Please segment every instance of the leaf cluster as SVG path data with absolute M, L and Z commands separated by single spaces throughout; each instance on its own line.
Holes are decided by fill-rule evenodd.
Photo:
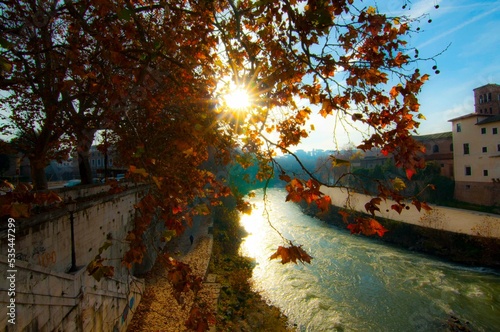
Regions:
M 34 211 L 39 211 L 62 206 L 62 198 L 56 193 L 52 191 L 44 192 L 40 192 L 34 191 L 32 185 L 21 183 L 16 186 L 5 180 L 0 180 L 0 217 L 9 216 L 13 218 L 28 218 L 32 215 Z

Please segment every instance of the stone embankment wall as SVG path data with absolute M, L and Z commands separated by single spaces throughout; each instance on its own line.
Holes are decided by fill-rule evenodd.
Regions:
M 389 207 L 395 202 L 388 200 L 381 203 L 375 217 L 388 231 L 382 238 L 374 237 L 382 241 L 396 244 L 409 249 L 434 255 L 464 264 L 487 266 L 500 269 L 500 215 L 489 214 L 466 210 L 431 205 L 432 211 L 417 210 L 410 202 L 408 210 L 404 209 L 400 215 Z M 348 193 L 345 189 L 321 187 L 321 191 L 332 198 L 332 210 L 325 214 L 321 214 L 314 206 L 305 207 L 305 212 L 342 228 L 347 229 L 338 212 L 340 208 L 366 213 L 365 204 L 370 201 L 371 197 L 356 193 Z
M 0 225 L 0 327 L 6 326 L 8 331 L 125 331 L 132 315 L 128 313 L 137 307 L 144 287 L 143 281 L 132 276 L 129 271 L 121 265 L 121 258 L 128 248 L 125 238 L 128 232 L 132 227 L 135 213 L 134 206 L 144 193 L 146 187 L 135 187 L 118 194 L 107 195 L 108 186 L 84 186 L 69 190 L 63 190 L 59 193 L 66 202 L 70 201 L 75 202 L 53 211 L 37 215 L 29 219 L 20 219 L 15 221 L 15 245 L 16 259 L 14 268 L 10 265 L 7 256 L 8 246 L 6 225 Z M 103 264 L 114 266 L 114 276 L 110 278 L 103 278 L 98 282 L 86 272 L 86 266 L 99 253 L 99 249 L 106 242 L 112 243 L 110 247 L 103 251 L 101 256 L 108 259 Z M 10 309 L 6 306 L 11 302 L 11 298 L 15 298 L 15 326 L 8 322 Z M 6 277 L 15 274 L 15 296 L 11 297 L 8 289 L 13 285 Z

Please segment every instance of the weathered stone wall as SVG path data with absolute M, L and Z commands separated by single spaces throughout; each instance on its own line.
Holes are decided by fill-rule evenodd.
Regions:
M 8 265 L 7 254 L 8 250 L 7 231 L 4 224 L 0 229 L 0 326 L 7 326 L 9 331 L 50 331 L 54 330 L 69 331 L 124 331 L 131 317 L 128 313 L 138 305 L 143 287 L 142 281 L 130 275 L 128 270 L 122 266 L 120 259 L 128 248 L 125 237 L 133 225 L 134 213 L 134 206 L 144 193 L 146 187 L 134 188 L 118 194 L 109 195 L 102 192 L 104 187 L 89 186 L 71 190 L 66 190 L 61 194 L 67 199 L 77 200 L 68 211 L 68 205 L 64 208 L 38 215 L 32 218 L 16 220 L 15 237 L 16 260 L 15 269 Z M 87 274 L 85 267 L 99 252 L 99 248 L 107 241 L 112 242 L 111 246 L 102 253 L 102 257 L 109 258 L 104 264 L 114 266 L 115 275 L 111 278 L 104 278 L 99 282 Z M 15 275 L 16 325 L 8 324 L 9 282 L 7 278 L 14 269 Z M 71 219 L 73 222 L 76 269 L 72 269 L 72 252 Z
M 455 199 L 465 202 L 482 205 L 489 206 L 500 206 L 500 182 L 475 182 L 455 181 Z

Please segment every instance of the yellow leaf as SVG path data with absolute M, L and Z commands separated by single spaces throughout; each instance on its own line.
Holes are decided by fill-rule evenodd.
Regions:
M 337 158 L 333 156 L 331 156 L 332 161 L 332 165 L 333 167 L 346 166 L 350 166 L 350 161 L 342 159 Z
M 372 6 L 369 6 L 366 12 L 368 13 L 366 14 L 372 15 L 376 14 L 376 8 Z
M 194 148 L 189 148 L 189 149 L 182 151 L 185 155 L 187 157 L 191 156 L 195 156 L 196 154 L 193 149 Z
M 400 191 L 406 188 L 406 185 L 403 180 L 397 177 L 396 178 L 392 180 L 393 186 L 396 191 Z
M 152 178 L 155 183 L 159 189 L 161 189 L 161 185 L 160 180 L 158 177 L 154 176 Z

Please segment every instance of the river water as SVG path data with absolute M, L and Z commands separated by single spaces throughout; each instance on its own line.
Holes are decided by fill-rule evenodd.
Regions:
M 268 260 L 279 245 L 285 244 L 277 232 L 270 227 L 264 208 L 263 191 L 257 191 L 257 196 L 251 200 L 255 205 L 252 215 L 242 215 L 241 222 L 249 234 L 244 240 L 241 248 L 242 254 L 253 258 L 257 261 L 253 274 L 254 287 L 272 304 L 278 307 L 300 331 L 446 331 L 446 324 L 451 315 L 463 322 L 469 322 L 472 331 L 500 331 L 500 273 L 488 269 L 467 267 L 453 264 L 377 242 L 328 225 L 321 221 L 303 214 L 297 205 L 284 202 L 286 191 L 270 188 L 267 192 L 267 212 L 274 227 L 297 245 L 301 245 L 314 258 L 310 264 L 281 264 L 279 260 Z

